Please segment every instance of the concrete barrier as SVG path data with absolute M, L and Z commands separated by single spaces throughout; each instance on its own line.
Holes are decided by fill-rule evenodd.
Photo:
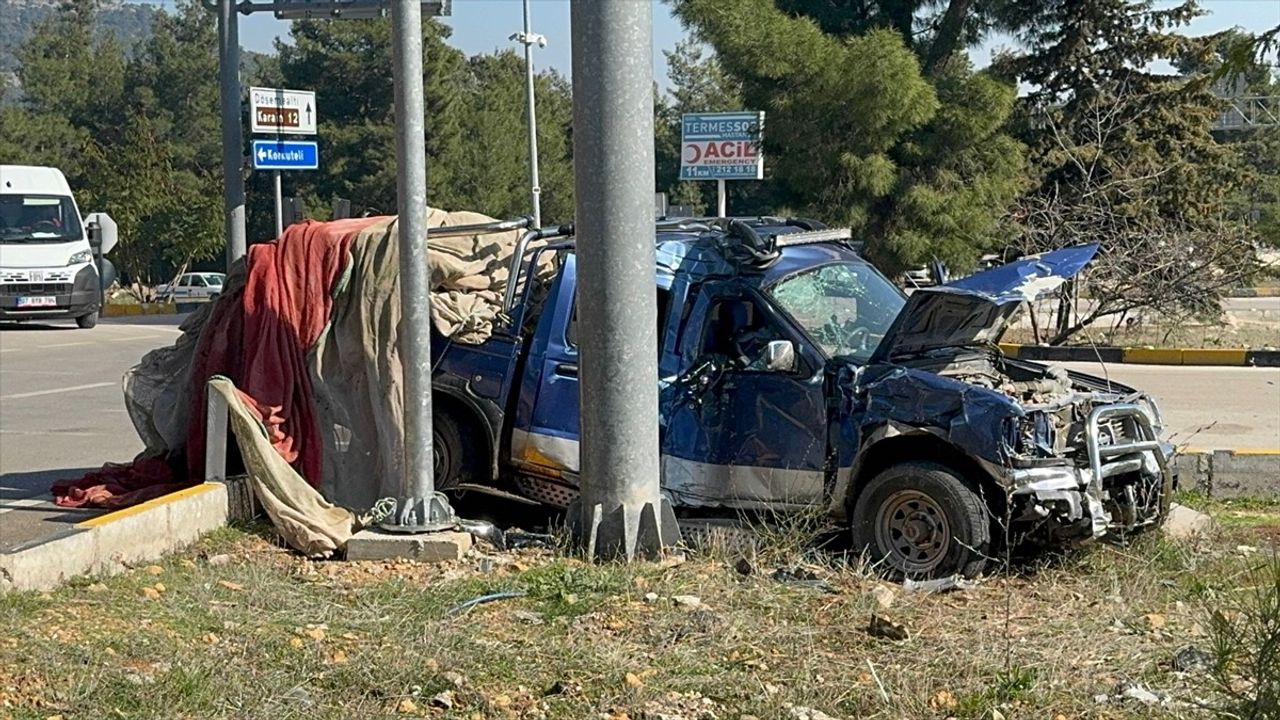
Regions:
M 228 488 L 222 483 L 203 483 L 132 507 L 109 513 L 81 522 L 56 535 L 27 544 L 13 547 L 0 554 L 0 593 L 11 591 L 45 591 L 54 589 L 71 578 L 87 574 L 104 576 L 119 573 L 131 565 L 156 559 L 190 544 L 206 533 L 225 525 L 230 517 Z
M 1212 497 L 1223 498 L 1252 497 L 1275 498 L 1280 497 L 1280 449 L 1240 449 L 1236 450 L 1188 450 L 1176 456 L 1174 465 L 1179 474 L 1179 484 L 1182 489 L 1195 490 Z
M 107 317 L 120 317 L 154 315 L 170 315 L 179 313 L 179 305 L 175 303 L 120 304 L 109 304 L 103 307 L 102 316 Z

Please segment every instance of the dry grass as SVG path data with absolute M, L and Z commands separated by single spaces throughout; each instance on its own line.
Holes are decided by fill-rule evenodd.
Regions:
M 975 589 L 939 595 L 909 594 L 892 585 L 890 607 L 880 607 L 872 591 L 881 582 L 853 564 L 803 547 L 804 529 L 782 527 L 754 558 L 752 575 L 740 573 L 737 552 L 713 545 L 682 563 L 593 566 L 545 552 L 479 553 L 456 565 L 310 562 L 276 547 L 262 529 L 219 531 L 184 555 L 99 582 L 85 581 L 50 595 L 16 594 L 0 600 L 0 718 L 347 718 L 366 717 L 535 718 L 790 718 L 806 707 L 837 717 L 900 718 L 1022 718 L 1169 718 L 1198 716 L 1211 688 L 1201 674 L 1172 672 L 1170 658 L 1185 645 L 1208 647 L 1209 611 L 1237 591 L 1238 580 L 1268 550 L 1266 528 L 1280 528 L 1280 513 L 1268 521 L 1226 525 L 1216 537 L 1187 546 L 1152 537 L 1127 548 L 1100 546 L 986 579 Z M 808 562 L 838 593 L 772 580 L 775 565 Z M 1130 682 L 1170 696 L 1174 703 L 1154 708 L 1133 700 L 1096 701 Z M 912 635 L 905 643 L 873 638 L 865 631 L 873 612 L 904 624 Z M 450 614 L 457 602 L 504 589 L 528 594 Z M 451 691 L 452 708 L 435 707 L 431 698 Z M 208 561 L 217 553 L 233 556 L 227 565 Z M 680 604 L 675 596 L 697 596 L 699 604 Z

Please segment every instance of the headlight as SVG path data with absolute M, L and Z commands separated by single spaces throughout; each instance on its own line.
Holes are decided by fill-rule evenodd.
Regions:
M 92 252 L 88 250 L 85 250 L 74 253 L 68 260 L 66 265 L 74 265 L 89 262 L 92 260 Z

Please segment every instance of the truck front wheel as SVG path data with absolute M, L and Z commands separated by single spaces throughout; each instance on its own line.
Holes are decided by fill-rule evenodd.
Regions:
M 90 329 L 96 326 L 98 318 L 98 311 L 93 312 L 76 318 L 77 326 L 82 329 Z
M 986 505 L 978 494 L 952 469 L 935 463 L 911 462 L 892 466 L 871 479 L 855 501 L 851 530 L 854 549 L 866 548 L 872 560 L 896 576 L 920 579 L 958 575 L 969 577 L 977 576 L 985 566 L 991 542 L 991 527 Z

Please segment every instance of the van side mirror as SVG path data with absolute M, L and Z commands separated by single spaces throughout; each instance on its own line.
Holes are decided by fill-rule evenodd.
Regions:
M 796 353 L 794 343 L 789 340 L 775 340 L 769 342 L 766 349 L 766 366 L 769 371 L 782 372 L 793 372 L 796 367 Z
M 116 246 L 118 239 L 117 224 L 107 213 L 90 213 L 86 218 L 86 225 L 89 243 L 99 255 L 106 255 Z

